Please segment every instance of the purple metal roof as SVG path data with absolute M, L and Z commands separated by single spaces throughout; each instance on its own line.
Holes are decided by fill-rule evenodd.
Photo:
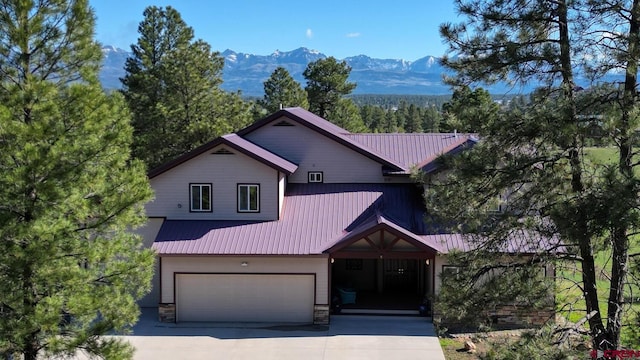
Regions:
M 280 255 L 305 255 L 322 253 L 322 249 L 342 238 L 348 233 L 356 231 L 374 215 L 378 213 L 383 214 L 385 223 L 411 234 L 426 234 L 426 227 L 422 219 L 419 190 L 414 185 L 402 184 L 289 184 L 287 191 L 283 213 L 280 220 L 260 222 L 166 220 L 160 230 L 153 247 L 161 254 L 206 254 L 229 255 L 233 254 Z M 428 241 L 417 235 L 410 235 L 415 239 L 426 245 Z
M 380 152 L 373 148 L 369 147 L 362 143 L 354 140 L 350 137 L 351 134 L 346 130 L 317 115 L 302 108 L 296 107 L 283 109 L 263 119 L 256 122 L 248 127 L 237 132 L 238 135 L 243 136 L 269 123 L 282 117 L 288 118 L 300 124 L 308 127 L 378 162 L 396 171 L 406 172 L 408 169 L 403 167 L 402 164 L 396 162 L 384 152 Z
M 148 177 L 152 178 L 161 174 L 187 161 L 212 149 L 220 145 L 224 144 L 269 166 L 289 174 L 293 173 L 297 169 L 297 165 L 286 160 L 253 143 L 246 140 L 235 134 L 229 134 L 218 138 L 195 149 L 159 167 L 152 170 L 148 173 Z
M 472 139 L 472 135 L 467 134 L 439 133 L 393 133 L 389 134 L 347 134 L 346 136 L 380 153 L 384 154 L 406 169 L 416 166 L 423 168 L 433 162 L 437 157 L 446 153 L 468 142 Z
M 227 145 L 268 165 L 288 174 L 292 174 L 298 167 L 296 164 L 292 163 L 269 151 L 253 143 L 246 140 L 235 134 L 230 134 L 222 136 L 222 137 Z
M 470 239 L 460 234 L 444 233 L 425 224 L 419 189 L 411 184 L 289 184 L 286 195 L 284 211 L 280 220 L 274 221 L 215 221 L 193 220 L 165 220 L 152 247 L 161 255 L 309 255 L 326 253 L 374 228 L 384 228 L 401 234 L 404 238 L 433 252 L 446 253 L 454 249 L 465 251 L 474 246 Z M 517 230 L 510 237 L 510 241 L 497 251 L 516 253 L 533 253 L 550 246 L 557 241 L 546 239 L 539 235 Z

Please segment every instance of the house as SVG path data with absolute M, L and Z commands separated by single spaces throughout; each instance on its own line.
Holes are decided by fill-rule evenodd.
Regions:
M 222 136 L 150 172 L 149 177 L 156 196 L 146 207 L 149 222 L 141 232 L 146 241 L 158 253 L 157 272 L 153 292 L 142 301 L 143 306 L 159 306 L 160 320 L 169 322 L 202 321 L 300 322 L 321 324 L 329 321 L 332 304 L 341 303 L 343 309 L 362 307 L 417 310 L 424 300 L 438 292 L 439 273 L 445 267 L 447 251 L 463 246 L 460 235 L 435 233 L 425 226 L 421 186 L 412 181 L 410 174 L 413 167 L 429 172 L 438 172 L 436 160 L 439 155 L 461 151 L 476 142 L 472 136 L 463 134 L 353 134 L 301 108 L 285 108 L 234 134 Z

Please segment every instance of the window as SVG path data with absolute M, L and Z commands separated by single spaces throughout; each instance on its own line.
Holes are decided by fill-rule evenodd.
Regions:
M 442 268 L 442 275 L 446 277 L 451 278 L 459 279 L 460 267 L 452 265 L 443 265 Z
M 308 172 L 308 182 L 311 183 L 322 183 L 323 181 L 323 172 Z
M 238 212 L 259 212 L 259 184 L 238 184 Z
M 190 184 L 190 211 L 195 212 L 212 212 L 211 204 L 211 200 L 212 194 L 211 190 L 212 186 L 211 184 Z

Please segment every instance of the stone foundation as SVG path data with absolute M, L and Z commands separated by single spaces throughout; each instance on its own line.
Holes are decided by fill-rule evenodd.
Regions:
M 176 308 L 174 303 L 162 303 L 158 305 L 159 320 L 160 322 L 167 323 L 175 323 L 176 321 Z
M 553 322 L 555 318 L 555 311 L 553 307 L 533 309 L 514 305 L 505 305 L 496 310 L 489 311 L 485 312 L 486 324 L 495 330 L 504 329 L 539 327 L 549 322 Z M 469 322 L 462 320 L 447 319 L 444 314 L 434 313 L 433 318 L 434 322 L 439 324 L 448 329 L 453 330 L 463 329 L 468 330 Z
M 330 305 L 315 305 L 314 308 L 314 318 L 313 320 L 314 324 L 319 325 L 325 325 L 329 324 Z
M 512 325 L 516 326 L 520 325 L 541 326 L 550 321 L 553 321 L 555 317 L 555 312 L 553 308 L 531 309 L 522 308 L 512 305 L 507 305 L 497 310 L 488 312 L 488 315 L 493 324 L 500 326 L 501 325 L 511 326 Z

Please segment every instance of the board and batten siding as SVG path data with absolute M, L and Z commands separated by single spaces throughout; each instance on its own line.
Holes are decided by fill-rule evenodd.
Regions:
M 228 149 L 234 154 L 211 154 L 221 147 L 216 147 L 151 179 L 151 185 L 155 192 L 155 199 L 146 204 L 147 216 L 163 216 L 169 219 L 200 220 L 274 220 L 278 219 L 279 203 L 279 178 L 278 171 L 233 149 Z M 260 184 L 260 212 L 238 212 L 237 195 L 237 184 Z M 194 183 L 212 184 L 212 212 L 190 212 L 190 186 Z
M 309 128 L 282 117 L 244 136 L 249 140 L 298 165 L 297 171 L 289 177 L 288 182 L 293 183 L 308 183 L 308 171 L 322 171 L 324 183 L 379 183 L 384 182 L 381 164 Z M 285 120 L 295 126 L 272 126 Z
M 161 258 L 161 286 L 162 290 L 161 303 L 174 303 L 174 273 L 222 273 L 251 274 L 260 273 L 283 274 L 315 274 L 315 304 L 327 305 L 329 296 L 328 258 L 324 257 L 272 257 L 212 256 L 192 257 L 173 256 Z M 242 262 L 247 262 L 247 266 L 241 266 Z

